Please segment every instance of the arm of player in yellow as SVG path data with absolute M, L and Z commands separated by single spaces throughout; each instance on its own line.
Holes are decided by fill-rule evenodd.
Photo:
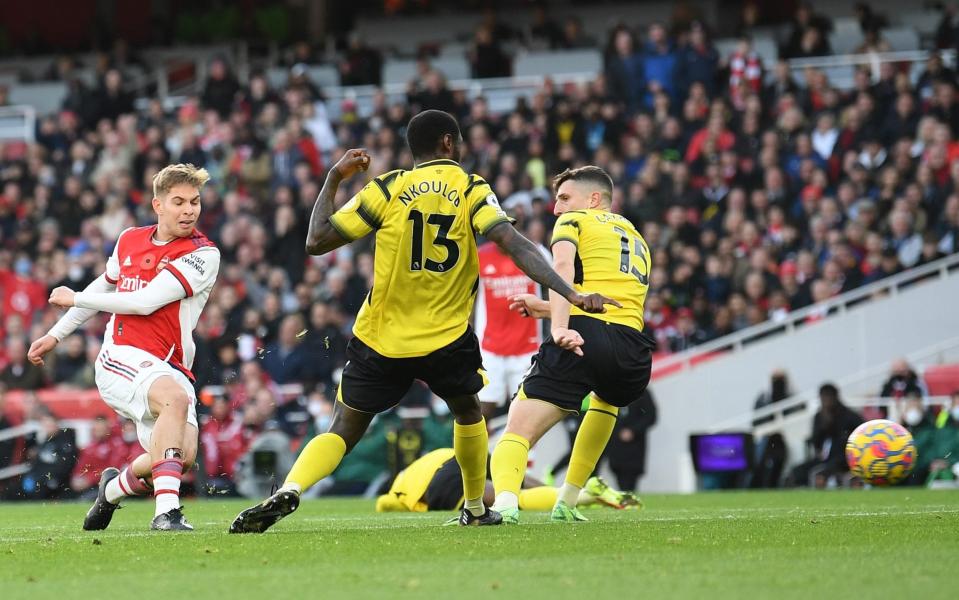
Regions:
M 550 298 L 551 332 L 554 342 L 561 347 L 582 356 L 583 352 L 581 348 L 583 341 L 579 333 L 569 329 L 570 303 L 558 293 L 550 290 Z M 560 240 L 553 244 L 553 268 L 568 284 L 573 285 L 575 267 L 576 245 L 570 241 Z
M 322 255 L 352 241 L 343 237 L 330 222 L 330 217 L 334 212 L 334 199 L 340 182 L 349 178 L 357 172 L 366 170 L 370 167 L 371 158 L 365 150 L 359 149 L 351 149 L 345 153 L 329 172 L 316 201 L 310 218 L 306 243 L 306 252 L 311 255 Z

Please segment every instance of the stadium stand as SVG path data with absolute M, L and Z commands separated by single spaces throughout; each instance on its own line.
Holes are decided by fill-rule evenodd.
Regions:
M 896 13 L 896 2 L 873 6 L 889 16 L 881 37 L 896 54 L 849 55 L 863 44 L 862 23 L 850 15 L 849 4 L 818 2 L 813 6 L 832 22 L 828 40 L 833 54 L 779 61 L 790 28 L 743 28 L 697 45 L 690 32 L 700 21 L 678 15 L 661 44 L 649 43 L 650 22 L 673 18 L 672 3 L 587 7 L 577 14 L 590 47 L 563 49 L 536 41 L 531 12 L 362 19 L 356 29 L 382 59 L 381 86 L 341 86 L 347 52 L 318 51 L 302 63 L 292 49 L 273 48 L 266 58 L 252 58 L 241 45 L 139 49 L 134 62 L 124 48 L 63 62 L 54 56 L 0 63 L 0 107 L 25 103 L 37 111 L 36 130 L 0 150 L 0 286 L 2 293 L 1 339 L 33 339 L 46 332 L 58 314 L 46 305 L 46 292 L 59 284 L 81 289 L 99 273 L 117 235 L 124 227 L 150 222 L 149 179 L 166 162 L 191 162 L 211 170 L 214 182 L 204 191 L 201 229 L 222 248 L 224 262 L 216 290 L 198 328 L 197 371 L 209 411 L 216 397 L 227 398 L 245 445 L 260 432 L 279 430 L 296 441 L 327 413 L 352 321 L 371 281 L 371 241 L 355 244 L 329 257 L 310 259 L 303 249 L 305 223 L 327 168 L 346 147 L 366 146 L 376 172 L 410 165 L 402 129 L 411 115 L 424 108 L 446 109 L 459 117 L 469 151 L 463 166 L 486 177 L 524 232 L 551 230 L 549 176 L 569 166 L 595 162 L 613 174 L 617 185 L 614 207 L 638 226 L 652 249 L 654 265 L 645 321 L 663 356 L 744 330 L 959 251 L 959 108 L 954 51 L 958 38 L 938 31 L 929 12 Z M 65 418 L 90 418 L 89 392 L 66 391 L 66 342 L 44 373 L 48 386 L 37 397 Z M 476 29 L 501 27 L 512 78 L 473 79 Z M 307 333 L 282 347 L 315 367 L 294 376 L 299 392 L 282 386 L 289 374 L 270 355 L 290 314 L 298 317 Z M 104 320 L 96 318 L 80 335 L 85 355 L 96 354 Z M 22 392 L 9 392 L 18 423 L 33 419 Z M 18 368 L 5 343 L 0 349 L 0 370 Z M 714 3 L 704 3 L 699 17 L 717 23 Z M 352 180 L 341 188 L 341 202 L 365 183 Z M 955 382 L 954 366 L 929 376 Z M 217 59 L 228 67 L 221 77 L 209 67 Z M 740 34 L 750 34 L 752 46 L 742 52 Z M 105 84 L 118 77 L 119 90 Z

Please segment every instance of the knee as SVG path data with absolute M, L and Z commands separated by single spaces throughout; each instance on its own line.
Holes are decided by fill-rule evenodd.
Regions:
M 457 423 L 461 425 L 468 425 L 476 423 L 482 420 L 483 416 L 481 407 L 479 401 L 474 397 L 472 398 L 458 399 L 454 401 L 447 401 L 447 404 Z
M 195 454 L 191 456 L 185 456 L 182 460 L 182 471 L 184 475 L 191 470 L 195 464 Z
M 185 418 L 188 412 L 191 403 L 191 399 L 185 391 L 180 389 L 171 390 L 163 404 L 163 411 L 171 411 L 177 415 L 181 415 Z

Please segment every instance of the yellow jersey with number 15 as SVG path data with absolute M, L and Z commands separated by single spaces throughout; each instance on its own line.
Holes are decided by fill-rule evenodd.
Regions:
M 478 284 L 478 258 L 474 232 L 483 236 L 496 224 L 511 221 L 502 210 L 490 187 L 481 177 L 466 173 L 455 161 L 440 159 L 419 164 L 412 171 L 396 170 L 376 177 L 330 218 L 330 223 L 344 239 L 353 241 L 376 230 L 373 285 L 357 317 L 353 331 L 358 338 L 383 356 L 397 358 L 424 356 L 453 342 L 465 332 Z
M 568 211 L 559 217 L 554 227 L 551 246 L 560 241 L 569 241 L 576 246 L 574 286 L 579 293 L 595 292 L 617 300 L 623 308 L 607 305 L 605 313 L 589 314 L 573 306 L 570 315 L 585 315 L 605 321 L 630 326 L 642 332 L 644 324 L 644 304 L 648 289 L 651 263 L 649 249 L 645 241 L 629 220 L 617 214 L 602 210 L 589 209 L 578 211 Z

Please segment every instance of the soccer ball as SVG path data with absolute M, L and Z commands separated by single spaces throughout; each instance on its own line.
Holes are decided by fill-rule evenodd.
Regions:
M 875 419 L 862 424 L 853 431 L 846 444 L 846 458 L 852 474 L 870 484 L 878 486 L 894 485 L 905 479 L 913 469 L 917 455 L 912 435 L 901 425 L 892 421 L 881 419 Z

